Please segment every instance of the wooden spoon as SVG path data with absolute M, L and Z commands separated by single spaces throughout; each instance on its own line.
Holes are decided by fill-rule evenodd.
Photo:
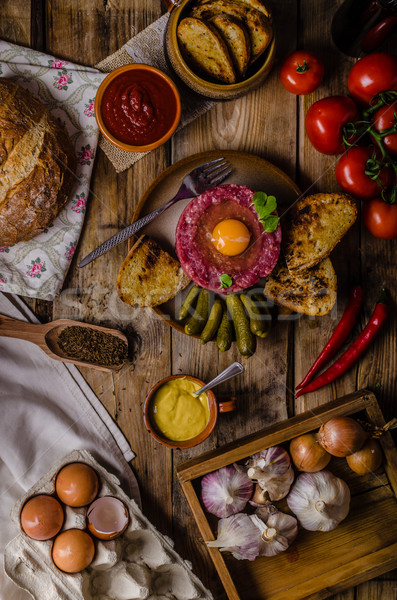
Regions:
M 73 363 L 78 366 L 90 367 L 96 369 L 104 371 L 119 371 L 125 362 L 111 366 L 74 359 L 61 350 L 58 342 L 60 333 L 67 327 L 76 326 L 93 329 L 105 333 L 113 335 L 128 344 L 128 340 L 124 334 L 117 330 L 62 318 L 46 324 L 34 324 L 17 320 L 0 314 L 0 336 L 22 339 L 36 344 L 49 356 L 53 359 L 65 362 Z

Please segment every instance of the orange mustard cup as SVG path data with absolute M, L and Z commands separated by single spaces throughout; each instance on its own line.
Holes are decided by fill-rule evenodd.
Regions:
M 179 92 L 175 84 L 170 77 L 160 70 L 149 65 L 138 63 L 133 63 L 118 68 L 111 72 L 102 82 L 98 89 L 95 99 L 95 117 L 99 128 L 103 136 L 113 145 L 123 150 L 130 152 L 143 152 L 150 151 L 164 144 L 174 133 L 179 123 L 181 114 L 181 102 Z M 175 101 L 175 114 L 172 115 L 172 119 L 168 128 L 165 133 L 153 141 L 141 145 L 130 144 L 124 141 L 117 139 L 116 135 L 110 132 L 105 124 L 102 112 L 102 103 L 104 95 L 110 84 L 118 77 L 124 73 L 133 72 L 135 73 L 141 71 L 148 75 L 152 74 L 156 77 L 161 79 L 168 88 Z
M 158 389 L 168 381 L 180 378 L 184 378 L 196 383 L 202 388 L 206 383 L 195 377 L 188 375 L 181 374 L 166 377 L 158 382 L 149 392 L 145 400 L 143 414 L 146 428 L 155 440 L 170 448 L 177 449 L 181 449 L 190 448 L 199 444 L 209 437 L 215 427 L 219 413 L 223 413 L 230 412 L 236 409 L 236 399 L 233 397 L 222 397 L 219 402 L 211 389 L 205 392 L 208 398 L 209 416 L 206 426 L 199 434 L 189 439 L 181 441 L 174 441 L 167 438 L 162 435 L 151 421 L 150 414 L 151 403 Z

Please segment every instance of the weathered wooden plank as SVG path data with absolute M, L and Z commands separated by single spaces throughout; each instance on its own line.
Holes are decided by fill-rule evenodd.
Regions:
M 303 0 L 301 4 L 300 23 L 300 45 L 316 52 L 325 63 L 325 73 L 323 83 L 316 91 L 300 98 L 299 157 L 299 181 L 302 191 L 306 194 L 321 192 L 333 192 L 339 190 L 334 173 L 337 157 L 322 155 L 311 146 L 304 129 L 304 118 L 309 107 L 316 101 L 329 95 L 347 93 L 346 79 L 348 71 L 353 63 L 353 59 L 344 56 L 332 46 L 330 30 L 333 13 L 341 2 L 334 3 L 331 9 L 328 2 L 314 2 L 310 0 Z M 336 306 L 329 315 L 315 319 L 305 317 L 300 320 L 295 331 L 295 368 L 296 384 L 301 380 L 329 338 L 341 316 L 346 305 L 351 283 L 358 280 L 360 272 L 359 233 L 356 225 L 330 255 L 338 277 L 338 294 Z M 297 412 L 329 400 L 333 397 L 340 396 L 355 389 L 355 369 L 335 384 L 298 399 L 295 404 Z
M 101 377 L 92 372 L 85 373 L 90 384 L 126 435 L 138 457 L 132 463 L 140 484 L 145 514 L 163 531 L 171 535 L 171 473 L 170 452 L 154 442 L 144 428 L 142 406 L 146 393 L 157 380 L 170 372 L 169 357 L 170 330 L 148 310 L 136 310 L 122 303 L 117 297 L 116 288 L 117 273 L 127 251 L 127 243 L 119 246 L 82 270 L 77 269 L 77 263 L 91 250 L 131 221 L 134 207 L 146 187 L 165 166 L 166 150 L 162 148 L 150 154 L 131 169 L 118 175 L 102 151 L 98 151 L 92 182 L 88 211 L 79 246 L 61 295 L 54 304 L 54 316 L 71 316 L 89 322 L 100 322 L 120 328 L 131 334 L 131 346 L 134 353 L 132 363 L 115 376 Z M 48 4 L 47 50 L 71 60 L 93 65 L 120 47 L 136 32 L 140 31 L 160 14 L 160 7 L 150 2 L 119 1 L 115 2 L 61 2 Z M 65 26 L 69 33 L 65 37 Z
M 172 333 L 173 372 L 187 372 L 207 380 L 236 360 L 242 361 L 246 369 L 244 377 L 225 384 L 216 391 L 220 394 L 232 394 L 237 396 L 239 404 L 238 412 L 220 416 L 215 432 L 210 439 L 193 450 L 174 454 L 175 465 L 205 451 L 257 430 L 269 423 L 287 418 L 285 393 L 287 374 L 288 323 L 279 323 L 266 340 L 258 340 L 256 354 L 248 360 L 242 359 L 235 347 L 224 354 L 217 352 L 215 344 L 210 343 L 203 347 L 199 343 L 177 332 Z M 211 111 L 174 136 L 172 147 L 172 162 L 193 153 L 217 148 L 245 151 L 260 155 L 283 169 L 293 178 L 295 173 L 295 154 L 296 132 L 287 116 L 287 110 L 295 114 L 296 100 L 280 87 L 276 66 L 269 78 L 261 88 L 238 100 L 215 104 Z M 197 543 L 198 532 L 178 482 L 175 483 L 173 496 L 175 524 L 180 531 L 186 530 L 191 535 L 176 537 L 181 545 L 181 553 L 193 557 L 193 564 L 201 571 L 206 583 L 220 600 L 225 597 L 219 588 L 219 580 L 209 562 L 207 549 Z M 288 22 L 281 22 L 281 9 L 277 3 L 272 2 L 278 34 L 279 51 L 284 53 L 296 36 L 296 2 L 285 2 L 284 7 L 289 13 Z M 280 118 L 279 107 L 282 103 L 286 110 Z

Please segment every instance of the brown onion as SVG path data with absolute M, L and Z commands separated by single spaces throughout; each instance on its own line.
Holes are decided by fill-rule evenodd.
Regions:
M 293 461 L 298 470 L 306 472 L 316 472 L 321 470 L 327 466 L 332 456 L 318 443 L 318 435 L 314 433 L 307 433 L 291 440 L 290 447 L 290 454 Z
M 343 457 L 354 453 L 361 449 L 368 438 L 368 434 L 357 421 L 349 417 L 340 416 L 342 417 L 334 417 L 321 426 L 318 435 L 318 440 L 321 446 L 328 452 L 334 456 Z
M 380 445 L 375 439 L 371 438 L 364 445 L 360 450 L 346 457 L 347 462 L 350 468 L 356 473 L 360 475 L 364 475 L 369 473 L 378 469 L 382 462 L 382 451 Z

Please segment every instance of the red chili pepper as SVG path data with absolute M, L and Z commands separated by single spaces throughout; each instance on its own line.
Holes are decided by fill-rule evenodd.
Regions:
M 363 302 L 363 292 L 361 286 L 356 286 L 352 288 L 348 304 L 339 323 L 331 337 L 301 383 L 295 387 L 298 389 L 305 387 L 313 377 L 337 352 L 353 328 L 356 321 Z
M 353 366 L 370 345 L 375 336 L 386 320 L 388 312 L 388 306 L 386 302 L 386 295 L 385 290 L 383 290 L 373 313 L 364 329 L 342 356 L 338 359 L 323 373 L 306 386 L 298 391 L 295 398 L 307 393 L 317 390 L 337 379 Z

